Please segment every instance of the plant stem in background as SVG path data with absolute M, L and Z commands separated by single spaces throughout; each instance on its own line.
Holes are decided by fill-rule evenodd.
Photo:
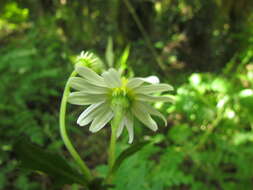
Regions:
M 162 71 L 165 71 L 166 69 L 166 67 L 162 62 L 156 51 L 153 46 L 151 41 L 146 31 L 141 22 L 132 5 L 129 0 L 124 0 L 124 2 L 126 5 L 129 11 L 133 18 L 136 23 L 137 26 L 141 32 L 147 45 L 155 59 L 158 64 L 158 65 Z
M 66 147 L 70 153 L 71 155 L 79 166 L 84 176 L 86 181 L 90 181 L 92 180 L 92 176 L 90 171 L 86 164 L 85 163 L 81 158 L 78 153 L 75 149 L 70 140 L 68 136 L 65 124 L 65 118 L 67 103 L 67 99 L 70 92 L 70 88 L 68 82 L 67 83 L 64 90 L 63 96 L 61 101 L 60 114 L 59 123 L 60 121 L 60 130 L 61 136 Z M 70 76 L 69 78 L 72 77 L 74 77 L 77 73 L 74 71 L 73 71 Z

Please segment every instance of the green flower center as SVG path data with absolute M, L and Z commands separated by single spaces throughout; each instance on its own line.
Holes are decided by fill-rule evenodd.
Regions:
M 110 95 L 111 95 L 111 106 L 113 110 L 118 110 L 120 106 L 121 108 L 119 109 L 125 110 L 129 108 L 133 99 L 132 93 L 130 89 L 128 89 L 126 85 L 127 83 L 127 79 L 123 78 L 122 81 L 122 85 L 121 87 L 113 88 Z

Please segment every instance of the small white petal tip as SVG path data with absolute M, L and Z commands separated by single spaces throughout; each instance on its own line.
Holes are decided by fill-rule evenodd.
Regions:
M 154 76 L 150 76 L 145 79 L 145 80 L 150 83 L 153 84 L 158 84 L 160 81 L 158 77 Z

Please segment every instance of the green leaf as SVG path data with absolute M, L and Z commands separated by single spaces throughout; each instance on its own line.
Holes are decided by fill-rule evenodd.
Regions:
M 127 61 L 129 56 L 130 50 L 130 46 L 128 45 L 124 50 L 118 62 L 119 67 L 121 72 L 125 71 L 127 68 Z
M 251 89 L 246 89 L 242 90 L 239 94 L 239 99 L 241 104 L 251 112 L 253 112 L 253 90 Z
M 14 151 L 17 155 L 21 162 L 21 166 L 24 168 L 42 172 L 47 174 L 55 179 L 57 183 L 61 185 L 68 184 L 78 183 L 79 184 L 86 185 L 85 179 L 74 170 L 63 158 L 58 155 L 44 150 L 40 147 L 37 145 L 30 143 L 27 139 L 23 138 L 20 138 L 14 145 Z
M 1 173 L 0 174 L 0 189 L 3 189 L 7 181 L 6 176 L 3 172 Z
M 113 172 L 117 171 L 119 167 L 123 162 L 125 159 L 131 156 L 140 150 L 146 145 L 150 142 L 148 141 L 145 141 L 135 144 L 132 145 L 121 153 L 117 158 L 111 172 L 113 173 Z
M 114 57 L 113 46 L 113 42 L 111 37 L 109 37 L 108 40 L 106 51 L 105 55 L 106 61 L 109 67 L 113 67 Z

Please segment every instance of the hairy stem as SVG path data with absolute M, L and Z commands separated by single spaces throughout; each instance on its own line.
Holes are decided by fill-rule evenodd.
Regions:
M 75 149 L 68 136 L 65 124 L 65 119 L 67 103 L 67 99 L 70 92 L 70 88 L 68 82 L 67 83 L 64 90 L 63 96 L 61 101 L 60 114 L 59 120 L 60 126 L 60 133 L 64 143 L 67 149 L 70 153 L 73 158 L 80 168 L 84 176 L 86 181 L 88 181 L 88 182 L 92 180 L 92 176 L 90 171 L 89 169 L 78 153 Z M 70 76 L 69 78 L 75 76 L 76 76 L 77 72 L 73 71 Z

